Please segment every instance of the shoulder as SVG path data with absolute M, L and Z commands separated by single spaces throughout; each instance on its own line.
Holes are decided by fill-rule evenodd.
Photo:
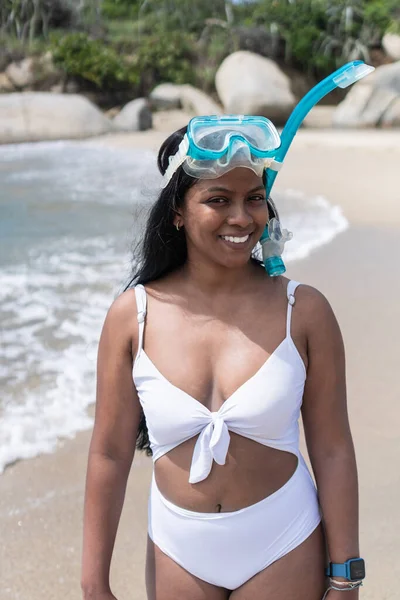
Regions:
M 123 345 L 127 344 L 130 349 L 132 343 L 138 338 L 137 328 L 137 307 L 135 290 L 131 288 L 120 294 L 113 302 L 108 310 L 105 320 L 103 329 L 103 333 L 116 339 Z
M 132 316 L 136 318 L 137 312 L 136 296 L 134 288 L 130 288 L 119 295 L 113 302 L 110 307 L 108 311 L 107 316 L 111 319 L 116 323 L 123 323 L 130 320 Z
M 296 305 L 304 314 L 304 316 L 312 316 L 316 318 L 323 318 L 328 313 L 332 311 L 331 305 L 325 295 L 320 291 L 314 287 L 304 283 L 300 283 L 295 291 Z
M 313 286 L 302 284 L 297 287 L 295 294 L 296 300 L 296 311 L 304 326 L 309 341 L 315 340 L 319 345 L 323 342 L 328 343 L 333 340 L 340 344 L 341 340 L 341 332 L 333 309 L 330 303 L 324 294 Z

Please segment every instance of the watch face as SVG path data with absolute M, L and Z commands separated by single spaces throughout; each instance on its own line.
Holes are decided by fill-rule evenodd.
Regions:
M 363 559 L 356 559 L 349 561 L 350 563 L 350 576 L 351 580 L 360 580 L 364 578 L 365 578 L 365 564 Z

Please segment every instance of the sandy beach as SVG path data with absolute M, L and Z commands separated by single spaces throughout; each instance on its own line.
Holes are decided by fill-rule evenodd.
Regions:
M 290 263 L 288 277 L 316 286 L 328 297 L 339 320 L 346 346 L 349 409 L 359 468 L 361 550 L 367 565 L 367 579 L 359 600 L 397 600 L 400 569 L 397 559 L 400 551 L 400 515 L 398 509 L 400 494 L 400 424 L 398 364 L 400 331 L 400 284 L 399 261 L 400 225 L 400 131 L 347 131 L 303 130 L 297 136 L 276 185 L 279 190 L 296 189 L 312 195 L 322 194 L 333 204 L 341 207 L 350 224 L 350 228 L 304 260 Z M 57 452 L 13 464 L 0 477 L 0 600 L 78 600 L 81 596 L 79 582 L 84 481 L 90 432 L 83 432 L 73 440 L 60 441 Z M 118 600 L 145 600 L 144 571 L 147 513 L 147 496 L 151 473 L 151 459 L 137 453 L 131 473 L 112 564 L 112 589 Z M 160 116 L 155 121 L 156 130 L 143 133 L 107 136 L 82 143 L 115 145 L 121 147 L 157 150 L 167 133 L 186 122 L 182 114 L 173 114 L 170 119 Z

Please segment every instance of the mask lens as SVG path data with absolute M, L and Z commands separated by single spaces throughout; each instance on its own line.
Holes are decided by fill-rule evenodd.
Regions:
M 192 119 L 189 125 L 188 133 L 193 144 L 203 151 L 209 151 L 221 153 L 227 151 L 233 139 L 239 138 L 248 144 L 249 148 L 265 152 L 276 149 L 280 146 L 280 138 L 278 133 L 273 125 L 268 119 L 261 117 L 247 117 L 243 118 L 235 117 L 229 117 L 218 119 L 217 117 L 205 118 L 200 117 Z

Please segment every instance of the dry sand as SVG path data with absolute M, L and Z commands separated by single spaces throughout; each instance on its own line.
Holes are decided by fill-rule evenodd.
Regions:
M 399 596 L 400 469 L 400 384 L 399 380 L 400 296 L 399 248 L 400 240 L 400 132 L 345 132 L 304 130 L 299 133 L 288 156 L 287 164 L 277 180 L 277 189 L 295 188 L 311 194 L 324 194 L 331 203 L 340 205 L 351 224 L 351 228 L 303 261 L 292 263 L 287 271 L 290 277 L 315 286 L 326 294 L 335 311 L 341 326 L 346 345 L 349 409 L 359 465 L 361 518 L 361 549 L 367 562 L 368 576 L 359 600 L 397 600 Z M 77 600 L 81 597 L 79 588 L 82 511 L 86 462 L 90 432 L 84 432 L 71 441 L 60 442 L 58 452 L 11 465 L 0 478 L 0 600 Z M 137 453 L 130 478 L 112 565 L 112 586 L 118 600 L 145 600 L 144 567 L 147 513 L 146 504 L 151 472 L 151 460 Z M 167 133 L 187 120 L 179 114 L 157 116 L 157 131 L 99 138 L 95 143 L 156 149 Z

